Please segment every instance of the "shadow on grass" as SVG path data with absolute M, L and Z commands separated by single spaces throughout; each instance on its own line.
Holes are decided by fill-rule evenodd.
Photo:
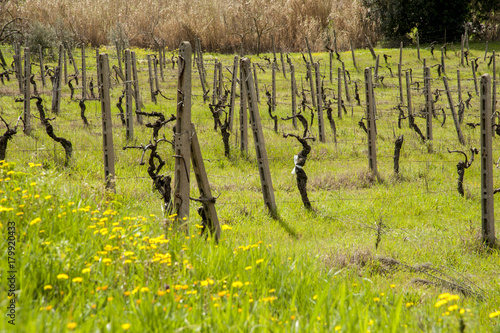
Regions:
M 300 238 L 300 234 L 297 233 L 280 215 L 278 211 L 275 211 L 271 213 L 271 217 L 278 222 L 281 227 L 291 236 L 296 239 L 298 239 Z

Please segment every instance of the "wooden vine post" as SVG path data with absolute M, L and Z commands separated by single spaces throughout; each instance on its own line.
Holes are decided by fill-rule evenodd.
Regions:
M 346 99 L 349 103 L 351 101 L 348 87 L 347 72 L 345 69 L 345 64 L 346 63 L 342 62 L 342 70 L 343 74 L 344 86 L 346 98 Z
M 341 70 L 342 69 L 338 68 L 338 80 L 337 84 L 338 92 L 337 96 L 338 100 L 338 116 L 340 120 L 342 117 L 342 81 Z
M 317 104 L 318 122 L 319 138 L 320 142 L 326 142 L 326 139 L 324 125 L 323 108 L 322 101 L 323 103 L 321 88 L 321 76 L 319 62 L 317 62 L 313 65 L 315 65 L 316 78 L 317 98 Z
M 24 51 L 24 111 L 23 115 L 24 125 L 24 133 L 28 136 L 31 131 L 31 120 L 30 122 L 31 117 L 30 110 L 31 88 L 30 79 L 31 75 L 30 52 L 30 48 L 25 48 Z
M 475 67 L 475 65 L 474 61 L 471 61 L 471 65 L 472 69 L 474 83 L 476 95 L 480 96 L 479 95 L 479 91 L 477 79 Z
M 407 100 L 408 116 L 410 127 L 411 129 L 411 122 L 410 117 L 413 116 L 412 102 L 411 95 L 411 90 L 410 75 L 409 71 L 406 71 L 406 80 L 407 96 Z
M 354 49 L 352 43 L 352 39 L 350 39 L 350 45 L 351 51 L 353 62 L 354 67 L 357 69 L 356 61 L 355 56 Z
M 238 67 L 239 57 L 236 55 L 234 58 L 233 65 L 231 83 L 230 99 L 229 108 L 229 113 L 228 117 L 229 121 L 229 131 L 232 131 L 234 119 L 234 113 L 236 100 L 237 79 L 238 75 L 237 70 L 238 72 Z
M 139 84 L 137 70 L 137 64 L 136 55 L 134 51 L 130 51 L 131 57 L 132 73 L 133 79 L 134 93 L 135 107 L 136 117 L 139 124 L 143 123 L 142 119 L 142 115 L 139 113 L 141 110 L 141 102 L 142 104 L 141 95 L 139 89 Z
M 492 87 L 492 114 L 495 114 L 496 110 L 496 86 L 497 88 L 496 81 L 496 61 L 495 59 L 496 57 L 494 49 L 492 52 L 493 62 L 493 68 Z
M 115 183 L 114 179 L 115 175 L 115 159 L 113 142 L 112 127 L 111 105 L 109 88 L 110 86 L 110 75 L 108 55 L 106 54 L 100 54 L 99 57 L 98 67 L 99 77 L 99 93 L 101 104 L 102 125 L 103 143 L 104 174 L 104 176 L 107 190 L 115 191 Z
M 179 49 L 178 81 L 177 90 L 177 110 L 175 130 L 174 148 L 175 152 L 174 199 L 174 212 L 177 213 L 177 217 L 181 222 L 183 217 L 189 218 L 190 188 L 190 170 L 191 150 L 190 145 L 191 121 L 191 45 L 187 42 L 182 42 Z
M 131 57 L 131 53 L 128 48 L 125 52 L 125 60 L 124 58 L 125 66 L 125 83 L 126 105 L 126 140 L 133 140 L 134 136 L 133 110 L 132 99 L 132 72 Z
M 189 42 L 182 42 L 179 47 L 178 70 L 177 119 L 175 127 L 175 137 L 174 141 L 176 158 L 175 163 L 175 172 L 174 207 L 179 222 L 189 217 L 190 189 L 190 179 L 189 175 L 190 165 L 192 163 L 195 176 L 200 194 L 200 198 L 195 200 L 202 203 L 202 212 L 200 215 L 217 242 L 220 236 L 220 227 L 215 207 L 215 198 L 212 197 L 208 179 L 205 168 L 200 146 L 194 126 L 191 122 L 191 95 L 192 49 Z
M 39 43 L 39 58 L 40 66 L 41 78 L 43 87 L 47 86 L 46 85 L 45 75 L 45 71 L 43 59 L 43 50 L 41 45 Z
M 402 62 L 403 46 L 403 42 L 401 42 L 400 45 L 400 54 L 398 68 L 398 80 L 399 84 L 400 102 L 403 103 L 404 103 L 403 89 L 402 86 Z
M 154 84 L 153 71 L 151 55 L 148 54 L 147 56 L 148 66 L 149 82 L 151 98 L 151 101 L 156 104 L 157 103 L 156 94 L 156 93 L 154 89 Z
M 296 97 L 297 90 L 295 76 L 295 71 L 294 66 L 290 61 L 290 66 L 291 86 L 291 99 L 292 115 L 294 118 L 292 119 L 292 123 L 295 129 L 296 127 L 297 129 L 297 123 L 296 116 L 295 118 L 297 108 Z
M 425 67 L 425 74 L 424 78 L 425 86 L 425 94 L 426 102 L 425 106 L 426 112 L 426 139 L 429 145 L 428 152 L 432 152 L 433 129 L 432 126 L 432 116 L 433 118 L 432 111 L 433 107 L 432 106 L 433 103 L 432 99 L 431 86 L 431 78 L 430 67 Z
M 484 74 L 481 78 L 481 91 L 480 102 L 481 124 L 481 199 L 482 237 L 482 241 L 487 245 L 491 247 L 495 246 L 494 209 L 494 203 L 493 172 L 492 168 L 493 164 L 492 151 L 492 137 L 491 133 L 492 129 L 491 118 L 491 79 L 488 74 Z
M 63 58 L 64 50 L 62 45 L 60 45 L 59 48 L 59 53 L 58 66 L 56 67 L 54 71 L 53 82 L 53 91 L 52 106 L 52 110 L 55 114 L 59 114 L 60 108 L 61 83 L 62 72 Z
M 257 102 L 260 103 L 260 97 L 258 81 L 258 77 L 257 72 L 256 65 L 257 64 L 253 63 L 253 72 L 255 87 L 256 92 Z
M 246 90 L 245 78 L 242 67 L 242 59 L 240 59 L 240 111 L 239 115 L 240 123 L 240 150 L 244 155 L 248 155 L 248 123 L 247 102 L 248 96 Z
M 378 177 L 377 164 L 376 141 L 375 115 L 374 108 L 374 100 L 371 68 L 367 67 L 364 73 L 365 77 L 366 99 L 367 103 L 366 108 L 367 130 L 368 144 L 368 149 L 369 167 L 372 172 Z
M 446 90 L 447 96 L 449 103 L 450 109 L 453 119 L 457 133 L 458 139 L 460 143 L 460 144 L 465 145 L 465 141 L 463 136 L 462 129 L 461 131 L 459 120 L 455 111 L 453 102 L 451 94 L 446 76 L 443 76 L 443 82 Z
M 86 72 L 86 61 L 85 48 L 85 44 L 82 44 L 81 47 L 82 67 L 82 73 L 81 77 L 82 81 L 82 99 L 85 100 L 87 99 L 86 88 L 87 83 Z
M 270 213 L 275 219 L 277 216 L 277 209 L 275 201 L 274 192 L 265 144 L 258 107 L 253 79 L 251 73 L 250 60 L 247 58 L 243 58 L 241 64 L 245 80 L 244 85 L 245 85 L 248 98 L 248 104 L 250 112 L 251 122 L 258 166 L 264 200 L 264 202 Z

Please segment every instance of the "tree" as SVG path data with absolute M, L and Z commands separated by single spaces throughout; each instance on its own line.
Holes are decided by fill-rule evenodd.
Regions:
M 464 28 L 464 24 L 470 20 L 471 16 L 470 0 L 363 0 L 363 5 L 369 10 L 371 19 L 379 23 L 381 31 L 385 38 L 389 40 L 400 40 L 417 28 L 421 42 L 431 42 L 436 41 L 443 42 L 446 34 L 446 41 L 450 41 L 459 40 Z

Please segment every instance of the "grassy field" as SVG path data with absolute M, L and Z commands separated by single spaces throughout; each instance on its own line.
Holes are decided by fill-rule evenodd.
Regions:
M 309 178 L 307 187 L 313 210 L 304 209 L 296 184 L 293 158 L 302 148 L 294 138 L 283 139 L 283 133 L 302 133 L 288 121 L 279 121 L 279 133 L 274 132 L 265 99 L 265 88 L 271 86 L 271 70 L 265 59 L 249 56 L 265 70 L 258 73 L 261 101 L 259 105 L 279 216 L 273 220 L 264 207 L 251 133 L 248 155 L 240 153 L 236 130 L 231 135 L 231 157 L 225 158 L 221 135 L 213 130 L 212 114 L 203 99 L 197 72 L 193 69 L 193 119 L 198 134 L 213 194 L 220 195 L 215 205 L 223 231 L 219 244 L 199 236 L 198 204 L 192 201 L 190 218 L 180 230 L 162 210 L 162 201 L 153 190 L 139 150 L 121 150 L 126 145 L 148 144 L 152 130 L 135 123 L 135 141 L 127 143 L 116 106 L 113 110 L 113 137 L 116 155 L 116 194 L 104 191 L 100 110 L 99 101 L 86 101 L 89 127 L 83 126 L 77 101 L 70 100 L 68 85 L 64 86 L 60 114 L 51 122 L 57 135 L 73 141 L 74 155 L 68 167 L 64 165 L 64 150 L 46 134 L 37 117 L 31 119 L 35 129 L 29 137 L 22 134 L 22 124 L 8 145 L 6 160 L 0 167 L 0 217 L 2 229 L 0 307 L 8 307 L 8 256 L 15 256 L 16 301 L 15 326 L 9 325 L 7 315 L 0 322 L 0 331 L 36 332 L 88 331 L 111 332 L 213 331 L 466 332 L 500 332 L 500 258 L 498 250 L 488 250 L 481 245 L 480 158 L 465 172 L 465 197 L 458 195 L 456 165 L 463 157 L 446 150 L 479 148 L 481 130 L 465 125 L 479 122 L 479 98 L 476 94 L 470 66 L 461 68 L 457 45 L 447 45 L 446 74 L 450 82 L 454 103 L 458 104 L 456 70 L 460 68 L 463 100 L 472 94 L 471 107 L 466 109 L 462 127 L 467 145 L 458 142 L 441 78 L 432 66 L 432 90 L 442 90 L 435 107 L 447 113 L 445 124 L 440 110 L 433 121 L 434 135 L 431 154 L 405 119 L 398 129 L 398 87 L 397 68 L 399 49 L 374 49 L 380 56 L 379 76 L 385 77 L 375 88 L 379 181 L 368 171 L 367 136 L 358 125 L 365 112 L 364 68 L 375 64 L 368 50 L 356 50 L 357 70 L 348 51 L 340 54 L 350 75 L 349 86 L 351 101 L 345 100 L 347 113 L 339 119 L 333 93 L 337 96 L 337 68 L 341 62 L 334 60 L 333 81 L 329 80 L 328 53 L 313 53 L 314 60 L 320 62 L 337 129 L 336 144 L 325 114 L 326 143 L 315 141 L 304 169 Z M 403 71 L 412 69 L 412 100 L 415 113 L 420 116 L 423 108 L 423 68 L 415 49 L 403 49 Z M 137 49 L 140 87 L 145 110 L 175 115 L 177 102 L 160 97 L 157 105 L 150 101 L 145 58 L 148 50 Z M 0 87 L 0 115 L 12 125 L 23 109 L 15 78 Z M 291 116 L 290 74 L 287 70 L 287 80 L 277 72 L 277 116 Z M 168 64 L 160 89 L 166 97 L 175 98 L 177 69 Z M 477 77 L 493 71 L 484 58 L 484 44 L 472 45 L 470 59 L 479 57 Z M 308 89 L 304 63 L 300 54 L 289 54 L 296 68 L 298 87 Z M 211 88 L 214 59 L 220 59 L 228 69 L 232 64 L 233 55 L 204 54 Z M 393 172 L 394 140 L 404 134 L 399 176 Z M 173 176 L 174 160 L 170 144 L 163 144 L 158 151 L 167 162 L 164 172 Z M 36 64 L 34 70 L 46 111 L 51 109 L 50 83 L 42 89 Z M 420 50 L 429 67 L 440 63 L 439 47 L 432 56 L 428 46 Z M 87 74 L 96 78 L 94 52 L 88 49 Z M 117 102 L 124 85 L 113 80 L 112 105 Z M 9 254 L 8 234 L 14 224 L 16 238 L 14 253 Z M 111 54 L 113 64 L 117 64 L 115 49 L 102 47 L 99 52 Z M 173 123 L 169 123 L 159 134 L 171 139 Z M 497 135 L 493 140 L 493 159 L 500 157 Z M 12 60 L 12 48 L 1 46 L 9 64 Z M 353 99 L 355 81 L 359 88 L 361 106 Z M 425 120 L 417 116 L 416 122 L 425 135 Z M 500 44 L 490 43 L 488 57 L 493 49 L 500 53 Z M 229 87 L 230 72 L 224 69 L 225 85 Z M 312 135 L 318 136 L 316 116 Z M 191 197 L 199 196 L 193 183 Z M 382 55 L 390 55 L 386 65 Z

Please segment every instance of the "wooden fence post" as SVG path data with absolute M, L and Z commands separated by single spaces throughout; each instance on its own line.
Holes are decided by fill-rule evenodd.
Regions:
M 372 45 L 367 35 L 365 33 L 365 38 L 367 42 L 370 52 L 374 60 L 375 58 L 376 60 L 376 56 L 377 57 L 375 53 Z
M 458 101 L 459 105 L 460 105 L 462 101 L 461 84 L 460 74 L 460 70 L 458 68 L 457 73 L 457 85 Z
M 350 39 L 350 45 L 351 51 L 353 62 L 354 67 L 357 69 L 356 61 L 355 56 L 354 49 L 352 43 L 352 39 Z
M 58 66 L 55 68 L 53 78 L 53 91 L 52 106 L 52 110 L 55 114 L 59 114 L 60 108 L 60 104 L 62 73 L 62 69 L 64 53 L 63 45 L 59 45 L 59 55 Z
M 290 68 L 291 84 L 291 96 L 292 102 L 291 100 L 292 106 L 292 116 L 296 115 L 297 106 L 296 99 L 296 92 L 297 90 L 295 76 L 295 71 L 294 66 L 291 62 L 290 64 Z M 294 128 L 297 128 L 297 121 L 295 116 L 292 120 L 292 121 Z
M 45 75 L 45 71 L 43 59 L 43 50 L 41 45 L 39 43 L 39 58 L 40 64 L 41 78 L 43 87 L 47 86 L 46 85 Z
M 23 130 L 26 135 L 29 135 L 31 131 L 31 118 L 30 109 L 31 87 L 30 81 L 31 73 L 30 54 L 30 50 L 27 46 L 24 50 L 24 111 L 23 115 L 24 125 L 24 130 Z
M 313 108 L 317 109 L 317 100 L 315 87 L 314 82 L 315 80 L 312 73 L 312 70 L 311 66 L 315 65 L 311 62 L 310 64 L 308 61 L 307 66 L 307 76 L 309 79 L 311 95 L 311 97 Z M 312 60 L 312 55 L 311 58 Z
M 398 80 L 399 84 L 400 102 L 403 103 L 404 103 L 403 89 L 402 86 L 402 62 L 403 46 L 403 42 L 401 42 L 400 45 L 400 54 L 398 68 Z
M 14 46 L 14 59 L 15 73 L 16 79 L 18 80 L 19 92 L 22 94 L 24 92 L 23 85 L 24 84 L 21 57 L 21 52 L 19 43 L 15 43 Z
M 326 142 L 326 139 L 324 127 L 324 121 L 322 103 L 321 81 L 321 77 L 320 68 L 319 62 L 316 62 L 315 65 L 316 78 L 317 98 L 317 104 L 318 122 L 319 138 L 320 142 Z
M 218 78 L 217 91 L 217 95 L 220 99 L 225 94 L 224 90 L 223 81 L 223 65 L 221 60 L 217 65 L 218 65 Z
M 247 104 L 248 94 L 247 94 L 245 81 L 246 79 L 242 67 L 242 59 L 240 59 L 240 111 L 239 115 L 240 123 L 240 152 L 246 155 L 244 156 L 248 156 L 248 119 Z
M 112 129 L 111 105 L 109 88 L 110 86 L 110 76 L 108 54 L 99 54 L 99 85 L 101 105 L 103 142 L 104 176 L 106 185 L 106 189 L 115 191 L 115 162 Z
M 272 102 L 271 108 L 272 112 L 275 112 L 276 110 L 276 69 L 276 64 L 274 63 L 272 63 L 272 81 L 271 104 Z
M 125 82 L 126 104 L 126 140 L 133 140 L 134 136 L 133 116 L 132 95 L 132 78 L 131 53 L 128 48 L 125 52 Z
M 257 64 L 253 63 L 253 73 L 255 86 L 257 101 L 257 103 L 260 103 L 260 94 L 259 89 L 258 78 L 256 65 Z
M 345 68 L 345 65 L 343 61 L 342 63 L 342 69 L 344 84 L 346 99 L 349 103 L 351 101 L 348 87 L 348 83 L 347 76 Z
M 419 35 L 417 30 L 416 36 L 417 52 L 417 56 L 419 61 L 420 59 L 420 55 L 419 40 Z
M 67 51 L 69 60 L 72 62 L 74 70 L 74 75 L 77 76 L 79 75 L 79 71 L 76 62 L 74 60 L 71 49 L 68 47 L 67 46 Z
M 331 51 L 329 51 L 329 69 L 330 83 L 333 83 L 333 52 Z
M 191 152 L 191 159 L 195 176 L 200 193 L 200 197 L 205 215 L 205 219 L 207 223 L 207 226 L 217 242 L 219 241 L 221 231 L 219 222 L 215 207 L 215 200 L 212 196 L 210 187 L 205 167 L 197 134 L 193 124 L 191 124 L 191 142 L 190 146 Z
M 212 95 L 212 99 L 211 104 L 214 105 L 217 103 L 218 95 L 218 86 L 217 88 L 218 76 L 217 74 L 218 70 L 218 61 L 216 58 L 214 65 L 213 84 Z
M 443 81 L 446 91 L 449 103 L 450 109 L 453 119 L 457 133 L 460 144 L 465 145 L 465 141 L 461 130 L 459 121 L 456 114 L 453 103 L 451 94 L 446 76 L 443 76 Z
M 67 85 L 68 81 L 67 57 L 67 52 L 66 48 L 63 48 L 63 60 L 64 78 L 64 84 Z
M 461 57 L 461 63 L 460 61 L 461 66 L 464 66 L 464 36 L 462 33 L 461 38 L 461 54 L 460 59 Z
M 476 95 L 480 96 L 479 95 L 479 92 L 477 78 L 475 69 L 475 65 L 474 61 L 471 61 L 471 65 L 472 69 L 474 83 Z
M 492 86 L 492 114 L 495 114 L 496 112 L 496 86 L 497 88 L 496 79 L 496 62 L 495 57 L 496 59 L 495 50 L 492 51 L 493 63 L 493 67 Z
M 160 73 L 161 81 L 164 82 L 165 82 L 164 78 L 163 63 L 164 63 L 163 54 L 161 46 L 159 46 L 158 56 L 159 58 L 159 63 Z
M 431 78 L 430 67 L 425 67 L 425 75 L 424 79 L 425 83 L 425 87 L 426 109 L 426 139 L 429 145 L 428 151 L 432 153 L 432 142 L 433 138 L 432 123 L 432 119 L 433 115 L 432 112 L 433 106 L 432 108 L 433 100 L 432 102 L 431 83 Z
M 375 59 L 376 59 L 374 73 L 374 81 L 377 82 L 378 82 L 378 77 L 379 61 L 379 55 L 377 55 Z
M 485 50 L 484 59 L 482 60 L 486 61 L 488 50 L 488 41 L 486 41 L 485 44 Z
M 482 241 L 487 245 L 491 247 L 495 246 L 494 207 L 493 171 L 492 168 L 493 164 L 492 153 L 492 137 L 491 133 L 492 129 L 491 119 L 492 115 L 491 110 L 491 79 L 488 74 L 484 74 L 481 78 L 481 93 L 480 100 L 481 122 L 481 197 Z
M 147 57 L 148 64 L 149 82 L 150 87 L 151 101 L 155 103 L 156 105 L 157 101 L 156 97 L 156 93 L 154 90 L 154 85 L 153 72 L 151 55 L 148 54 Z
M 237 74 L 238 68 L 239 57 L 236 55 L 235 57 L 234 55 L 231 83 L 230 101 L 229 106 L 229 113 L 228 117 L 229 123 L 229 131 L 232 131 L 234 119 L 235 100 L 236 94 L 237 80 L 238 72 Z
M 445 62 L 444 47 L 442 47 L 441 50 L 441 70 L 442 74 L 445 74 L 446 72 Z
M 251 73 L 250 59 L 246 58 L 243 58 L 241 63 L 245 80 L 245 84 L 248 98 L 248 103 L 250 111 L 251 123 L 252 127 L 257 160 L 263 195 L 265 204 L 271 214 L 275 219 L 277 216 L 277 209 L 274 196 L 274 192 L 265 144 L 258 107 L 256 99 L 254 83 Z
M 136 118 L 139 124 L 143 123 L 142 119 L 142 115 L 139 114 L 136 112 L 141 111 L 141 106 L 142 102 L 141 95 L 139 89 L 139 84 L 137 70 L 137 64 L 136 55 L 134 51 L 131 51 L 131 58 L 132 72 L 133 80 L 134 92 L 135 106 Z
M 406 71 L 406 79 L 407 97 L 408 116 L 410 128 L 411 128 L 411 123 L 410 119 L 413 114 L 412 104 L 411 93 L 410 75 L 409 71 Z
M 366 109 L 367 129 L 368 147 L 369 169 L 378 177 L 377 163 L 376 140 L 376 135 L 374 106 L 373 91 L 372 79 L 371 68 L 367 67 L 365 70 L 365 78 L 366 100 L 367 104 Z
M 286 70 L 284 60 L 283 54 L 281 48 L 280 49 L 280 57 L 282 68 L 283 75 L 285 80 L 287 80 L 286 74 Z
M 339 66 L 338 71 L 338 92 L 337 96 L 338 100 L 338 116 L 340 120 L 342 117 L 342 83 L 341 70 Z
M 82 44 L 81 48 L 82 66 L 82 77 L 81 75 L 82 81 L 82 97 L 80 97 L 84 100 L 86 100 L 87 96 L 86 91 L 86 61 L 85 48 L 85 44 Z
M 152 61 L 154 62 L 153 70 L 154 70 L 155 91 L 155 95 L 157 95 L 159 93 L 160 89 L 159 79 L 158 72 L 158 62 L 159 62 L 156 56 L 157 55 L 153 55 Z
M 190 138 L 192 125 L 191 124 L 191 56 L 192 50 L 189 42 L 182 42 L 179 47 L 178 68 L 177 105 L 177 119 L 175 127 L 175 138 L 174 142 L 175 148 L 175 163 L 174 212 L 178 214 L 177 217 L 181 222 L 184 217 L 189 218 L 190 188 L 190 167 L 191 155 Z

